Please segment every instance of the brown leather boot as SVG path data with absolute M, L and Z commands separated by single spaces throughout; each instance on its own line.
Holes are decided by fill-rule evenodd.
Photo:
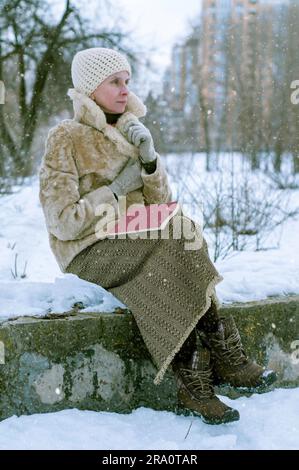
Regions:
M 199 331 L 200 337 L 205 345 L 210 349 L 214 381 L 214 384 L 228 384 L 237 387 L 246 388 L 253 391 L 262 391 L 268 386 L 272 384 L 277 378 L 276 373 L 271 370 L 265 370 L 265 368 L 248 359 L 244 351 L 239 333 L 233 318 L 234 317 L 230 316 L 226 318 L 221 316 L 219 323 L 218 330 L 212 333 L 210 332 Z
M 221 424 L 239 420 L 239 414 L 237 410 L 231 408 L 220 401 L 214 393 L 212 381 L 212 372 L 210 366 L 210 353 L 208 349 L 200 346 L 198 350 L 194 351 L 187 363 L 175 358 L 172 365 L 175 376 L 177 380 L 178 392 L 178 412 L 186 414 L 190 413 L 201 418 L 206 424 Z

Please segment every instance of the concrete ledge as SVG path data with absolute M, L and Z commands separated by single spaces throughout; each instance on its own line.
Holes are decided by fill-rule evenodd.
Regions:
M 48 315 L 44 318 L 24 317 L 3 322 L 0 326 L 0 419 L 15 415 L 55 411 L 67 408 L 128 412 L 139 406 L 147 406 L 156 409 L 174 410 L 176 403 L 176 391 L 172 373 L 167 373 L 162 385 L 156 386 L 152 383 L 156 372 L 130 311 L 117 309 L 116 313 L 85 313 L 78 311 L 69 312 L 64 315 Z M 259 362 L 276 370 L 279 375 L 279 381 L 275 386 L 299 386 L 299 295 L 280 298 L 274 298 L 263 301 L 222 306 L 220 313 L 226 315 L 233 314 L 240 331 L 245 349 L 250 356 Z M 220 389 L 221 393 L 237 396 L 234 390 Z

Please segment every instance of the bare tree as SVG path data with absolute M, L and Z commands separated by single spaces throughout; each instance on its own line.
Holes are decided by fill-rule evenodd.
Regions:
M 51 5 L 45 0 L 4 0 L 0 7 L 0 16 L 2 24 L 0 31 L 0 79 L 5 82 L 7 90 L 7 105 L 0 107 L 0 157 L 2 161 L 10 156 L 14 175 L 31 175 L 34 156 L 30 154 L 34 138 L 40 123 L 47 120 L 53 110 L 66 107 L 66 101 L 61 99 L 61 88 L 66 92 L 68 81 L 66 70 L 69 71 L 72 56 L 76 49 L 98 45 L 106 47 L 114 47 L 126 53 L 134 63 L 135 58 L 134 53 L 129 50 L 124 50 L 123 42 L 126 37 L 125 33 L 116 29 L 111 31 L 102 24 L 95 26 L 89 21 L 83 18 L 81 13 L 71 0 L 65 0 L 64 9 L 58 21 L 51 13 Z M 51 100 L 46 99 L 47 90 L 52 92 Z M 102 0 L 101 4 L 108 3 Z
M 250 173 L 251 161 L 246 162 L 246 165 L 242 166 L 240 160 L 231 155 L 229 159 L 229 169 L 225 169 L 224 161 L 220 161 L 218 171 L 210 173 L 208 179 L 194 170 L 194 159 L 179 161 L 171 161 L 168 170 L 177 191 L 176 197 L 184 207 L 193 212 L 197 219 L 199 212 L 199 207 L 202 211 L 202 225 L 204 233 L 211 240 L 213 248 L 213 261 L 229 256 L 233 251 L 243 251 L 250 247 L 256 250 L 265 250 L 273 248 L 273 243 L 277 248 L 279 241 L 277 233 L 273 242 L 273 233 L 276 228 L 282 226 L 287 220 L 298 217 L 299 207 L 291 208 L 290 203 L 291 194 L 289 190 L 279 191 L 269 178 L 260 170 L 254 173 Z

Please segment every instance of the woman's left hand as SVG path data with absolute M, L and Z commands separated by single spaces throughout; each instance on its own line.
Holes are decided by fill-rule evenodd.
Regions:
M 140 154 L 141 163 L 148 163 L 156 161 L 156 154 L 152 137 L 150 132 L 142 123 L 138 122 L 132 120 L 128 122 L 124 128 L 125 133 L 128 141 L 135 146 L 139 148 Z

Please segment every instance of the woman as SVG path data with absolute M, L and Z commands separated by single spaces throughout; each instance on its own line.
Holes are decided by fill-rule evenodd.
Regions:
M 206 241 L 202 237 L 200 248 L 193 250 L 185 249 L 186 236 L 174 237 L 175 222 L 186 219 L 181 212 L 168 222 L 169 238 L 148 239 L 117 239 L 99 238 L 96 227 L 103 217 L 100 207 L 109 206 L 118 213 L 119 198 L 126 198 L 127 209 L 131 204 L 143 205 L 171 202 L 172 196 L 167 176 L 159 155 L 155 151 L 153 140 L 149 130 L 138 120 L 146 114 L 145 106 L 128 88 L 132 69 L 125 56 L 108 48 L 92 48 L 76 53 L 72 63 L 72 77 L 74 88 L 67 92 L 73 101 L 74 119 L 65 120 L 50 130 L 40 171 L 40 198 L 46 221 L 51 248 L 62 271 L 75 274 L 88 281 L 99 284 L 129 307 L 133 314 L 146 345 L 158 369 L 155 384 L 160 383 L 170 363 L 177 379 L 179 407 L 192 411 L 208 423 L 217 424 L 239 419 L 239 412 L 227 406 L 214 395 L 213 383 L 229 383 L 235 386 L 259 387 L 274 381 L 276 374 L 267 372 L 245 356 L 233 318 L 223 319 L 218 316 L 219 303 L 215 291 L 215 285 L 223 279 L 216 270 L 209 257 Z M 197 225 L 189 219 L 195 231 Z

